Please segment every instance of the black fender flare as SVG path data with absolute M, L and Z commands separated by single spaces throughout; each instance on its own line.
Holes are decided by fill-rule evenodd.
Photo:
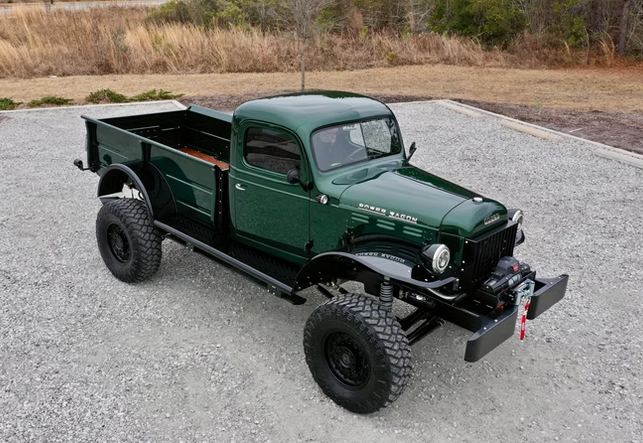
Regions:
M 423 289 L 436 289 L 451 283 L 456 279 L 452 276 L 441 280 L 423 281 L 413 278 L 415 268 L 420 265 L 411 261 L 380 252 L 363 252 L 355 254 L 347 252 L 333 251 L 319 254 L 306 263 L 298 273 L 295 286 L 298 291 L 319 283 L 327 283 L 336 279 L 341 279 L 358 281 L 364 284 L 366 288 L 378 286 L 383 277 L 387 277 L 403 285 Z M 366 290 L 371 294 L 373 291 Z
M 160 171 L 153 165 L 149 163 L 139 162 L 127 164 L 113 164 L 106 168 L 102 174 L 98 185 L 97 196 L 101 197 L 121 192 L 124 184 L 132 182 L 141 195 L 146 205 L 149 215 L 151 219 L 164 217 L 177 212 L 176 205 L 172 192 L 167 181 Z M 109 199 L 100 198 L 104 202 Z

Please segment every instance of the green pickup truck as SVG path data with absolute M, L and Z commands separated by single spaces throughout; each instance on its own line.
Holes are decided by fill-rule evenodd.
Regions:
M 300 292 L 313 285 L 329 299 L 314 310 L 305 325 L 303 345 L 307 363 L 322 391 L 341 406 L 358 413 L 370 413 L 390 404 L 402 393 L 411 376 L 411 346 L 447 320 L 474 333 L 467 342 L 464 359 L 474 363 L 514 334 L 519 313 L 523 319 L 534 319 L 565 297 L 568 275 L 547 279 L 537 278 L 535 269 L 513 257 L 514 247 L 524 241 L 522 213 L 410 165 L 415 143 L 406 153 L 395 116 L 384 103 L 360 95 L 338 92 L 318 92 L 277 96 L 246 102 L 231 115 L 192 105 L 184 110 L 96 120 L 85 116 L 87 133 L 87 169 L 80 159 L 73 162 L 78 168 L 99 174 L 98 195 L 103 203 L 96 220 L 96 237 L 102 259 L 115 277 L 125 282 L 138 282 L 149 278 L 160 268 L 162 239 L 172 239 L 255 281 L 273 294 L 297 305 L 306 302 Z M 346 290 L 346 284 L 364 289 L 357 293 Z M 134 190 L 129 198 L 123 197 L 126 188 Z

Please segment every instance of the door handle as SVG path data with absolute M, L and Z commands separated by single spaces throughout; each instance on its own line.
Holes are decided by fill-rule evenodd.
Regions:
M 236 189 L 241 191 L 245 191 L 247 189 L 246 186 L 247 185 L 237 183 L 235 186 Z

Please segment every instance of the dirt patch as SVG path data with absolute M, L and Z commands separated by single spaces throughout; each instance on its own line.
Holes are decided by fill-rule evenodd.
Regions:
M 240 94 L 224 94 L 213 96 L 190 96 L 181 98 L 179 101 L 186 106 L 190 104 L 194 104 L 222 111 L 231 112 L 241 104 L 247 101 L 268 96 L 293 92 L 291 91 L 284 91 L 280 93 L 272 93 L 268 94 L 264 93 Z M 416 101 L 430 100 L 434 99 L 433 97 L 408 95 L 382 94 L 368 94 L 369 96 L 387 103 L 398 103 Z
M 643 154 L 643 113 L 624 113 L 593 111 L 582 111 L 540 107 L 524 105 L 484 102 L 469 100 L 456 100 L 462 103 L 476 107 L 572 135 L 626 150 Z
M 458 99 L 497 103 L 512 103 L 532 106 L 587 111 L 597 110 L 613 113 L 633 113 L 643 111 L 643 69 L 586 69 L 564 70 L 531 70 L 478 68 L 444 65 L 424 65 L 347 71 L 309 72 L 306 77 L 308 89 L 325 89 L 357 92 L 369 95 L 388 94 L 412 97 L 426 97 Z M 129 97 L 153 89 L 161 89 L 190 96 L 248 95 L 258 93 L 275 94 L 281 91 L 297 91 L 300 84 L 300 73 L 277 73 L 136 75 L 86 76 L 26 79 L 10 78 L 0 79 L 0 97 L 8 97 L 24 103 L 52 95 L 73 99 L 81 105 L 90 92 L 108 88 Z
M 7 116 L 0 115 L 0 123 L 2 123 L 4 121 L 9 119 L 9 117 Z
M 530 123 L 622 149 L 643 154 L 643 113 L 626 113 L 570 110 L 526 105 L 508 104 L 467 100 L 456 100 L 463 103 Z M 213 96 L 193 96 L 181 98 L 180 102 L 187 105 L 191 103 L 215 109 L 231 112 L 238 106 L 246 101 L 274 94 L 224 94 Z M 368 94 L 371 96 L 387 103 L 394 103 L 415 101 L 430 100 L 435 97 L 411 95 L 379 94 Z

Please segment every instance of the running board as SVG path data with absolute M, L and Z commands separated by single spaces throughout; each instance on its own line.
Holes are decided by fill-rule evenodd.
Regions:
M 185 245 L 189 248 L 206 256 L 231 270 L 236 272 L 264 287 L 272 294 L 293 304 L 298 305 L 305 303 L 306 299 L 293 293 L 293 288 L 274 278 L 254 268 L 207 244 L 176 229 L 160 221 L 154 221 L 154 225 L 161 230 L 169 234 L 171 239 Z

